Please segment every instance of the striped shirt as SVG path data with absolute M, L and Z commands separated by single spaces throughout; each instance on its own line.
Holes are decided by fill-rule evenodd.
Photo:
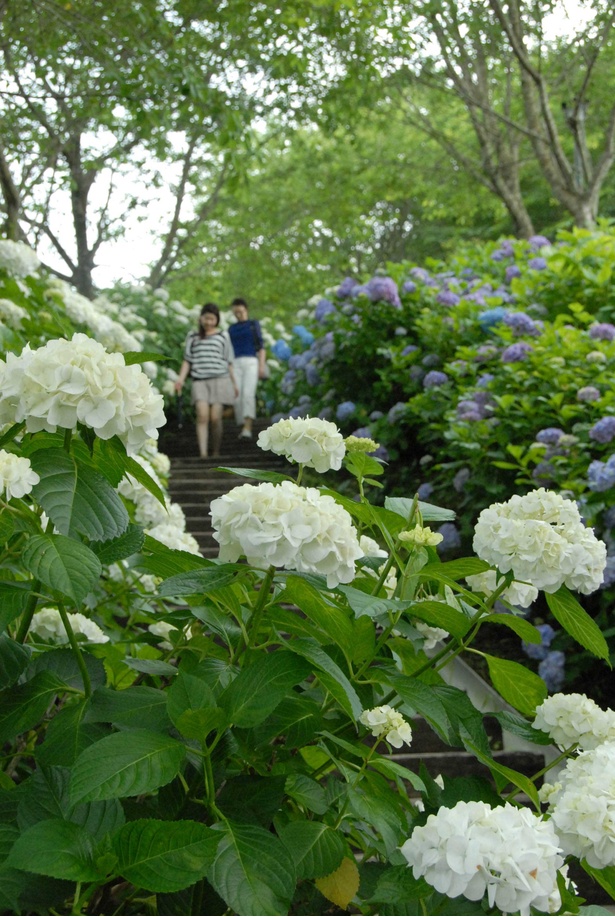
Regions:
M 229 371 L 229 365 L 234 361 L 234 354 L 228 333 L 220 332 L 200 338 L 197 332 L 191 332 L 186 339 L 184 354 L 184 359 L 191 364 L 191 378 L 196 380 L 213 378 L 227 375 Z

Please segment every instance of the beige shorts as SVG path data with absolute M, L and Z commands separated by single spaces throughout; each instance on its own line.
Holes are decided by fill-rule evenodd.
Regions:
M 230 405 L 234 403 L 235 399 L 235 394 L 233 385 L 229 374 L 227 375 L 200 380 L 192 379 L 192 394 L 191 399 L 193 404 L 199 401 L 204 401 L 209 404 L 223 404 Z

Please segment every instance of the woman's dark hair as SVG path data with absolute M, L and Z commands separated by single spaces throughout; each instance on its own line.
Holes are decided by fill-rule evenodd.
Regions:
M 200 316 L 203 316 L 205 314 L 212 314 L 217 318 L 216 324 L 219 325 L 220 319 L 220 313 L 219 309 L 217 305 L 213 303 L 207 303 L 201 308 Z M 201 338 L 205 337 L 205 332 L 200 321 L 199 322 L 199 337 Z

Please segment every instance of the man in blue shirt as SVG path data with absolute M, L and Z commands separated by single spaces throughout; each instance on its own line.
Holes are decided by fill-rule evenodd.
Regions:
M 256 389 L 259 378 L 265 377 L 266 369 L 265 360 L 266 356 L 259 322 L 249 319 L 247 302 L 241 298 L 235 298 L 231 306 L 236 322 L 228 328 L 235 356 L 234 366 L 236 382 L 239 389 L 239 394 L 234 403 L 235 419 L 240 429 L 239 438 L 251 439 L 253 419 L 256 415 Z

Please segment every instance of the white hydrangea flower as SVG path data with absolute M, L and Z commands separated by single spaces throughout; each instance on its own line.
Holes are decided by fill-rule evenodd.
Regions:
M 60 643 L 68 643 L 68 637 L 58 610 L 50 607 L 45 607 L 33 615 L 30 631 L 45 640 Z M 91 643 L 106 643 L 110 639 L 98 625 L 81 613 L 72 613 L 68 612 L 67 617 L 75 635 L 83 635 Z
M 22 323 L 29 315 L 26 310 L 6 298 L 0 298 L 0 317 L 5 324 L 14 330 L 20 330 Z
M 401 748 L 404 743 L 410 745 L 412 738 L 412 730 L 410 725 L 400 713 L 388 705 L 382 705 L 362 712 L 359 718 L 361 723 L 371 729 L 372 736 L 385 739 L 393 748 Z
M 542 820 L 527 808 L 517 808 L 510 804 L 494 808 L 483 802 L 462 802 L 451 808 L 444 808 L 429 816 L 425 825 L 416 829 L 400 849 L 417 878 L 422 877 L 439 892 L 453 898 L 463 895 L 471 901 L 480 901 L 486 892 L 490 909 L 496 906 L 501 912 L 528 914 L 531 907 L 539 911 L 548 911 L 548 903 L 557 886 L 557 871 L 563 864 L 558 838 L 551 822 Z
M 147 534 L 159 541 L 172 550 L 179 550 L 198 555 L 201 554 L 198 543 L 195 538 L 181 527 L 176 525 L 171 522 L 166 522 L 157 525 L 147 530 Z
M 615 711 L 610 709 L 605 711 L 586 695 L 577 693 L 565 694 L 560 693 L 549 696 L 536 710 L 534 727 L 547 733 L 560 748 L 565 749 L 576 743 L 582 749 L 587 750 L 595 748 L 605 742 L 615 742 Z
M 606 546 L 583 523 L 575 502 L 541 488 L 523 496 L 514 495 L 507 503 L 496 503 L 481 512 L 475 530 L 473 545 L 475 553 L 482 559 L 495 566 L 503 573 L 512 571 L 516 580 L 528 583 L 548 593 L 556 592 L 562 584 L 585 594 L 595 591 L 601 584 L 606 563 Z
M 23 457 L 17 456 L 4 450 L 0 450 L 0 491 L 5 491 L 7 500 L 13 497 L 20 498 L 31 492 L 32 488 L 41 481 L 39 475 L 32 469 L 30 459 Z
M 428 526 L 424 527 L 417 525 L 412 529 L 400 532 L 398 536 L 399 540 L 403 543 L 418 546 L 435 546 L 443 541 L 443 535 L 432 531 Z
M 414 618 L 412 624 L 422 634 L 425 639 L 423 646 L 423 650 L 430 650 L 449 637 L 449 633 L 445 630 L 441 628 L 428 625 L 426 622 Z
M 615 864 L 615 742 L 605 742 L 597 747 L 582 753 L 576 758 L 568 760 L 565 770 L 558 774 L 558 784 L 552 787 L 545 784 L 540 796 L 548 802 L 550 815 L 565 854 L 586 859 L 590 866 L 601 869 Z
M 92 429 L 104 440 L 118 435 L 130 453 L 137 451 L 148 438 L 157 438 L 157 428 L 165 423 L 162 396 L 154 391 L 149 381 L 138 365 L 126 366 L 122 354 L 110 354 L 100 344 L 83 334 L 75 334 L 70 341 L 63 339 L 52 340 L 35 351 L 27 345 L 19 356 L 8 352 L 5 363 L 0 363 L 0 423 L 25 421 L 29 433 L 44 430 L 55 432 L 58 427 L 74 430 L 79 422 Z
M 34 251 L 26 244 L 20 241 L 0 240 L 0 268 L 4 268 L 11 277 L 19 279 L 34 275 L 40 266 L 40 260 Z
M 162 649 L 169 651 L 173 649 L 173 645 L 168 638 L 170 633 L 179 629 L 167 622 L 161 621 L 148 625 L 148 631 L 154 635 L 163 638 L 158 645 Z M 192 635 L 190 626 L 188 627 L 185 633 L 186 639 L 190 639 Z
M 322 494 L 315 488 L 303 488 L 285 480 L 280 484 L 263 483 L 259 485 L 245 484 L 212 501 L 210 510 L 212 518 L 215 538 L 220 544 L 220 560 L 233 563 L 243 554 L 252 565 L 278 567 L 326 576 L 329 588 L 352 581 L 355 570 L 355 563 L 363 554 L 350 515 L 330 497 Z
M 538 589 L 530 584 L 514 581 L 500 594 L 500 598 L 514 606 L 525 608 L 529 607 L 538 597 Z M 482 573 L 467 576 L 466 580 L 470 588 L 475 592 L 491 595 L 495 590 L 497 586 L 498 575 L 496 571 L 489 570 Z
M 278 455 L 284 455 L 289 461 L 299 463 L 312 468 L 321 473 L 334 469 L 340 469 L 346 450 L 344 438 L 334 423 L 318 418 L 307 417 L 282 419 L 261 432 L 258 437 L 257 445 L 265 451 L 271 451 Z

